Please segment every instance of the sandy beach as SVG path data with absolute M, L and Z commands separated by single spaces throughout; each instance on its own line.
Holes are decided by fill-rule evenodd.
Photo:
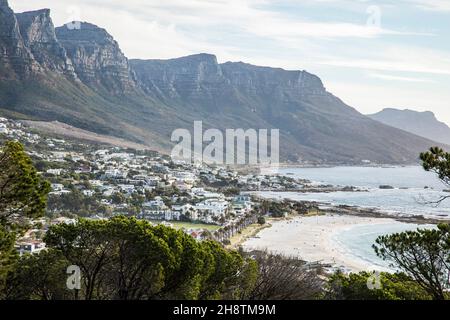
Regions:
M 301 259 L 310 262 L 319 262 L 339 267 L 347 271 L 357 272 L 367 270 L 388 271 L 386 267 L 376 265 L 353 254 L 335 239 L 337 235 L 347 232 L 356 227 L 366 226 L 387 225 L 391 226 L 397 224 L 403 224 L 393 219 L 383 218 L 375 218 L 352 216 L 345 216 L 328 214 L 321 216 L 298 217 L 288 220 L 275 222 L 271 228 L 265 229 L 260 232 L 254 237 L 247 240 L 243 245 L 244 250 L 266 250 Z

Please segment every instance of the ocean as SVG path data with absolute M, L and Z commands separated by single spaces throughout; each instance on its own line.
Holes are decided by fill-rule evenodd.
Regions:
M 441 197 L 450 194 L 444 191 L 447 187 L 433 173 L 425 172 L 421 167 L 415 166 L 408 167 L 343 167 L 321 168 L 282 168 L 279 173 L 288 176 L 311 180 L 315 184 L 329 184 L 337 186 L 353 186 L 367 190 L 367 192 L 298 193 L 294 192 L 258 192 L 259 195 L 270 198 L 286 198 L 294 200 L 306 200 L 323 202 L 335 205 L 348 205 L 375 209 L 395 216 L 414 215 L 421 215 L 425 217 L 445 219 L 450 218 L 450 199 L 443 202 L 438 206 L 433 203 Z M 370 268 L 394 271 L 387 262 L 377 257 L 372 247 L 377 236 L 418 229 L 419 225 L 403 223 L 378 223 L 376 224 L 356 224 L 344 230 L 336 232 L 332 235 L 331 241 L 338 247 L 341 254 L 353 261 L 365 262 Z M 271 238 L 265 239 L 265 235 L 261 233 L 261 239 L 254 239 L 248 242 L 256 246 L 261 243 L 270 243 Z M 380 185 L 388 185 L 395 188 L 387 190 L 380 189 Z M 282 241 L 277 244 L 276 249 L 280 250 L 284 246 Z M 433 225 L 422 225 L 421 228 L 433 228 Z M 301 256 L 302 247 L 297 249 Z M 281 231 L 276 237 L 283 236 Z M 295 236 L 289 240 L 294 241 Z
M 316 184 L 329 184 L 337 186 L 353 186 L 365 189 L 369 192 L 343 192 L 321 193 L 285 193 L 283 196 L 296 200 L 309 200 L 329 203 L 335 205 L 349 205 L 375 209 L 396 215 L 421 215 L 436 218 L 450 218 L 450 199 L 439 204 L 434 203 L 443 196 L 450 195 L 445 189 L 450 187 L 443 184 L 434 173 L 424 171 L 421 167 L 416 166 L 404 167 L 381 168 L 377 167 L 343 167 L 321 168 L 285 168 L 280 170 L 280 174 L 311 180 Z M 384 184 L 396 188 L 387 190 L 378 188 Z

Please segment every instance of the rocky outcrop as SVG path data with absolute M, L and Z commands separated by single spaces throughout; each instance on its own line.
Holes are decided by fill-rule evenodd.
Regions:
M 33 56 L 28 47 L 25 45 L 21 35 L 18 22 L 14 13 L 8 5 L 7 0 L 0 0 L 0 79 L 23 79 L 40 70 L 39 64 L 34 60 Z
M 75 79 L 77 78 L 71 61 L 67 56 L 65 49 L 61 45 L 56 38 L 55 29 L 51 18 L 49 9 L 40 10 L 15 14 L 20 28 L 20 32 L 24 43 L 30 50 L 34 58 L 40 65 L 46 69 L 59 72 L 67 75 Z
M 95 89 L 101 89 L 117 95 L 133 91 L 136 87 L 135 76 L 129 65 L 128 60 L 120 49 L 118 44 L 107 31 L 92 24 L 86 23 L 79 23 L 79 27 L 74 27 L 63 26 L 56 29 L 56 35 L 58 40 L 66 50 L 68 55 L 72 62 L 76 73 L 82 82 Z
M 237 92 L 248 94 L 269 94 L 279 96 L 290 95 L 298 98 L 303 96 L 315 94 L 322 95 L 326 93 L 324 86 L 318 77 L 303 71 L 288 71 L 281 69 L 254 66 L 249 64 L 228 62 L 224 64 L 218 64 L 217 59 L 214 55 L 206 54 L 199 54 L 176 59 L 164 60 L 131 60 L 131 64 L 136 72 L 140 84 L 148 91 L 155 91 L 168 97 L 191 98 L 199 98 L 202 94 L 207 95 L 216 94 L 220 91 L 233 89 Z
M 290 71 L 278 68 L 262 67 L 252 65 L 240 62 L 236 63 L 230 62 L 221 65 L 224 75 L 232 85 L 236 86 L 240 90 L 252 94 L 265 94 L 270 93 L 281 97 L 286 95 L 298 98 L 310 95 L 325 95 L 326 91 L 320 78 L 305 71 Z
M 140 86 L 148 93 L 155 94 L 161 98 L 168 99 L 188 99 L 205 98 L 218 90 L 223 90 L 227 83 L 225 78 L 215 56 L 208 54 L 199 54 L 191 56 L 167 60 L 131 60 L 130 62 L 136 73 Z

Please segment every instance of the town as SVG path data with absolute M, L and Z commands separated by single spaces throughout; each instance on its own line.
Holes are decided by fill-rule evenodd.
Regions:
M 299 191 L 307 187 L 309 182 L 279 175 L 264 175 L 256 173 L 242 173 L 223 167 L 188 163 L 181 161 L 172 161 L 170 157 L 146 150 L 136 150 L 79 141 L 72 139 L 48 136 L 37 131 L 18 121 L 0 118 L 0 142 L 8 140 L 16 140 L 25 145 L 26 149 L 42 176 L 51 183 L 52 190 L 49 195 L 47 213 L 46 217 L 33 222 L 36 227 L 28 231 L 17 245 L 19 252 L 36 252 L 45 248 L 42 238 L 47 228 L 52 224 L 65 223 L 76 223 L 77 216 L 92 219 L 106 219 L 118 215 L 134 216 L 139 219 L 145 219 L 156 224 L 162 224 L 181 229 L 198 240 L 214 239 L 226 244 L 231 237 L 249 225 L 257 223 L 264 223 L 262 216 L 269 214 L 268 209 L 261 209 L 261 202 L 246 191 L 270 190 L 277 191 Z M 281 210 L 278 214 L 282 215 L 288 213 Z

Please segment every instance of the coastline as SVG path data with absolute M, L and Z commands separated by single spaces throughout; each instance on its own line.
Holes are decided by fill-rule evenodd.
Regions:
M 382 218 L 392 219 L 399 222 L 417 224 L 429 224 L 450 223 L 450 217 L 446 216 L 437 218 L 431 215 L 427 216 L 421 215 L 392 213 L 373 208 L 348 205 L 339 205 L 321 201 L 305 200 L 293 199 L 287 196 L 283 196 L 284 193 L 290 193 L 294 194 L 294 192 L 277 191 L 270 191 L 270 193 L 277 194 L 281 194 L 277 197 L 270 195 L 262 196 L 260 191 L 245 192 L 259 199 L 277 201 L 284 200 L 293 202 L 315 204 L 322 213 L 331 213 L 339 215 L 347 215 L 359 217 Z
M 376 265 L 369 261 L 350 252 L 337 240 L 337 236 L 343 233 L 348 232 L 355 228 L 370 226 L 400 226 L 405 224 L 390 218 L 368 217 L 364 217 L 327 213 L 323 215 L 307 216 L 298 216 L 293 218 L 281 220 L 272 224 L 270 228 L 265 228 L 252 237 L 247 239 L 242 245 L 244 251 L 262 250 L 266 250 L 283 255 L 296 258 L 311 263 L 324 265 L 325 267 L 338 268 L 346 272 L 373 271 L 391 271 L 387 266 Z
M 279 219 L 266 218 L 268 225 L 263 228 L 253 227 L 231 242 L 233 249 L 242 246 L 246 251 L 259 250 L 267 250 L 296 258 L 310 263 L 321 264 L 328 268 L 338 268 L 349 271 L 360 271 L 373 269 L 379 271 L 393 271 L 388 264 L 377 257 L 371 247 L 379 235 L 396 233 L 419 228 L 433 228 L 440 223 L 450 223 L 450 216 L 438 210 L 416 210 L 417 205 L 408 199 L 405 195 L 420 203 L 417 197 L 422 196 L 421 189 L 434 191 L 433 179 L 408 179 L 411 170 L 403 170 L 398 175 L 401 182 L 392 184 L 394 180 L 381 178 L 378 171 L 376 176 L 363 171 L 363 177 L 368 177 L 370 181 L 366 187 L 350 187 L 356 185 L 363 185 L 359 178 L 352 179 L 339 183 L 340 172 L 335 174 L 329 185 L 325 183 L 301 190 L 254 190 L 244 192 L 258 201 L 266 200 L 280 203 L 279 208 L 286 208 L 287 217 Z M 318 209 L 317 216 L 302 215 L 303 207 L 313 207 Z M 316 174 L 318 181 L 328 181 L 325 176 Z M 341 198 L 349 196 L 350 201 L 341 201 Z M 293 202 L 303 204 L 299 206 L 292 206 Z M 309 196 L 303 193 L 314 193 Z M 381 188 L 386 185 L 390 188 Z
M 443 222 L 450 222 L 448 219 L 435 219 L 431 217 L 415 216 L 398 216 L 376 210 L 353 206 L 335 205 L 311 201 L 301 201 L 283 198 L 290 201 L 312 203 L 318 206 L 319 211 L 313 214 L 305 215 L 299 215 L 291 214 L 283 218 L 267 218 L 267 223 L 263 226 L 256 225 L 249 226 L 250 230 L 243 230 L 242 235 L 231 241 L 229 248 L 236 249 L 240 247 L 246 251 L 259 250 L 265 250 L 296 258 L 314 264 L 319 264 L 332 269 L 338 268 L 346 272 L 373 271 L 394 271 L 386 265 L 375 265 L 363 257 L 357 256 L 337 240 L 337 236 L 345 232 L 350 232 L 354 228 L 396 226 L 403 228 L 415 228 L 426 225 L 436 225 Z M 258 199 L 271 199 L 254 194 Z
M 230 244 L 225 246 L 226 248 L 231 249 L 239 249 L 247 241 L 252 238 L 257 237 L 260 232 L 266 229 L 271 228 L 278 222 L 293 220 L 296 216 L 292 215 L 288 215 L 290 216 L 280 218 L 266 217 L 266 224 L 262 225 L 256 223 L 250 225 L 243 230 L 239 233 L 230 238 Z

